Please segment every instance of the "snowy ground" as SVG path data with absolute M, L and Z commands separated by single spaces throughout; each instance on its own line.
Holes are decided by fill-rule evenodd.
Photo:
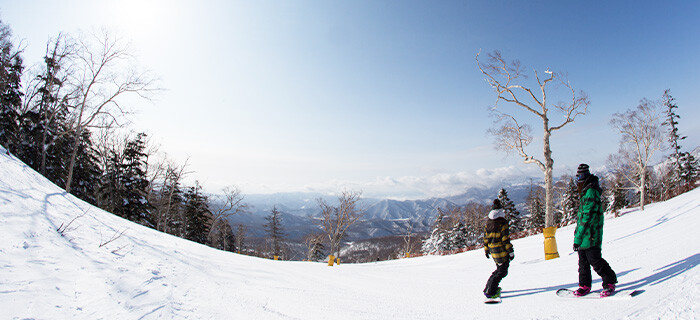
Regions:
M 481 290 L 495 265 L 479 250 L 451 256 L 433 256 L 376 263 L 329 267 L 319 263 L 271 261 L 218 251 L 136 225 L 86 204 L 64 192 L 0 149 L 0 319 L 412 319 L 700 319 L 700 267 L 700 189 L 662 203 L 647 206 L 644 212 L 633 211 L 619 218 L 606 220 L 603 255 L 618 274 L 620 290 L 640 289 L 645 292 L 631 299 L 594 299 L 580 300 L 559 298 L 554 293 L 557 288 L 577 286 L 577 260 L 571 249 L 573 229 L 569 227 L 558 230 L 557 237 L 561 259 L 543 261 L 543 240 L 541 235 L 513 241 L 516 255 L 508 276 L 503 282 L 503 304 L 485 306 Z M 55 230 L 78 216 L 62 236 Z M 124 235 L 101 247 L 107 241 L 122 231 Z M 594 277 L 596 290 L 600 285 L 599 279 Z

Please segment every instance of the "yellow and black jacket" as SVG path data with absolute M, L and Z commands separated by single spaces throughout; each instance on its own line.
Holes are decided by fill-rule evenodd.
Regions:
M 514 252 L 509 237 L 509 225 L 507 220 L 500 213 L 493 214 L 495 210 L 493 210 L 489 215 L 489 219 L 487 219 L 485 228 L 484 239 L 484 249 L 494 260 L 499 265 L 507 261 L 512 257 Z

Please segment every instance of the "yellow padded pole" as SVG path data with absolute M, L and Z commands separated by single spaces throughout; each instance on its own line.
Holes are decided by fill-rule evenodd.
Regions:
M 549 260 L 554 259 L 559 257 L 555 236 L 556 232 L 556 226 L 551 226 L 553 227 L 544 228 L 543 231 L 544 236 L 544 240 L 545 260 Z

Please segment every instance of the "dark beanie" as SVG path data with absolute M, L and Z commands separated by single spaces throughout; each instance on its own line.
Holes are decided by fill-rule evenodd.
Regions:
M 502 207 L 502 205 L 499 199 L 494 199 L 493 201 L 492 210 L 501 209 Z
M 589 165 L 583 163 L 578 166 L 578 167 L 576 176 L 579 177 L 579 180 L 588 176 L 589 175 L 590 175 L 589 169 Z

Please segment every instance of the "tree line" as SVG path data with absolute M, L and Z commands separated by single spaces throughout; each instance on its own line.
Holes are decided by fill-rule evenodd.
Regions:
M 224 250 L 235 251 L 236 240 L 226 217 L 246 209 L 242 194 L 237 188 L 226 188 L 222 195 L 207 195 L 200 184 L 187 185 L 183 184 L 187 165 L 178 165 L 159 154 L 157 148 L 150 146 L 146 133 L 127 132 L 131 108 L 126 104 L 127 98 L 134 97 L 149 99 L 159 90 L 155 77 L 139 67 L 127 44 L 104 30 L 77 36 L 62 34 L 48 40 L 42 63 L 25 69 L 22 48 L 14 46 L 10 27 L 0 21 L 0 144 L 29 166 L 69 193 L 89 203 L 126 219 L 160 231 Z

